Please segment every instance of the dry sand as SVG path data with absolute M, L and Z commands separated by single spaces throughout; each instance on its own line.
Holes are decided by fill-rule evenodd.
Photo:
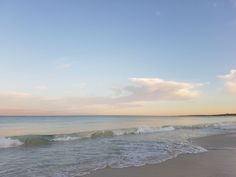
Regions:
M 226 135 L 220 135 L 201 138 L 192 140 L 193 142 L 209 150 L 207 152 L 196 154 L 189 154 L 181 155 L 174 159 L 168 160 L 162 163 L 154 165 L 148 165 L 140 167 L 131 167 L 120 169 L 115 169 L 107 168 L 102 170 L 98 170 L 85 177 L 236 177 L 236 134 L 228 134 Z

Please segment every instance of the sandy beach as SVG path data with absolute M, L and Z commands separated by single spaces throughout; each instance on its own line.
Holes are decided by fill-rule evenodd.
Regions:
M 200 138 L 191 140 L 195 143 L 205 148 L 209 151 L 207 152 L 196 154 L 189 154 L 181 155 L 174 159 L 171 159 L 159 164 L 153 165 L 148 165 L 140 167 L 132 167 L 120 169 L 115 169 L 107 168 L 102 170 L 98 170 L 85 177 L 236 177 L 236 134 L 227 134 L 225 135 L 218 135 Z

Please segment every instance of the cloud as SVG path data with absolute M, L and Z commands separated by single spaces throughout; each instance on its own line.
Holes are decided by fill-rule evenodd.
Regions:
M 157 78 L 130 78 L 131 83 L 127 86 L 116 88 L 112 88 L 112 95 L 108 96 L 86 97 L 67 97 L 66 100 L 71 103 L 79 105 L 100 105 L 119 106 L 123 106 L 121 105 L 133 107 L 134 105 L 139 106 L 145 102 L 152 102 L 164 100 L 186 100 L 193 99 L 199 96 L 200 92 L 196 89 L 203 84 L 196 84 L 183 82 L 169 81 L 164 80 Z
M 235 69 L 231 69 L 233 70 L 230 70 L 230 73 L 225 75 L 218 76 L 219 78 L 223 80 L 228 81 L 236 80 L 236 70 Z
M 236 71 L 235 69 L 231 69 L 229 73 L 224 75 L 218 76 L 218 78 L 224 81 L 225 88 L 228 92 L 232 93 L 236 93 Z
M 21 98 L 22 99 L 31 97 L 31 94 L 24 92 L 9 91 L 5 91 L 3 92 L 4 91 L 0 92 L 0 98 L 15 98 L 16 99 Z
M 48 87 L 45 85 L 39 85 L 34 88 L 37 90 L 44 91 L 48 90 Z
M 69 59 L 63 58 L 61 59 L 57 59 L 59 60 L 54 61 L 54 65 L 55 65 L 57 69 L 67 69 L 72 67 L 73 66 L 73 62 L 68 60 Z
M 60 69 L 66 69 L 71 67 L 72 65 L 72 63 L 69 63 L 61 62 L 57 64 L 57 68 Z
M 121 99 L 129 101 L 142 101 L 140 102 L 146 101 L 150 101 L 171 100 L 183 100 L 195 98 L 199 96 L 199 92 L 195 89 L 201 85 L 202 84 L 194 84 L 183 82 L 179 82 L 173 81 L 163 80 L 159 78 L 130 78 L 130 80 L 133 84 L 134 85 L 127 86 L 123 89 L 125 92 L 129 92 L 131 94 L 127 96 L 123 96 Z
M 112 89 L 112 95 L 104 96 L 92 96 L 64 95 L 55 98 L 42 96 L 37 96 L 27 93 L 10 91 L 0 92 L 0 114 L 69 114 L 98 114 L 113 110 L 126 110 L 130 108 L 139 107 L 143 107 L 146 102 L 152 102 L 164 100 L 186 100 L 196 98 L 200 93 L 196 90 L 201 84 L 193 84 L 184 82 L 168 81 L 157 78 L 130 78 L 131 83 L 123 87 Z

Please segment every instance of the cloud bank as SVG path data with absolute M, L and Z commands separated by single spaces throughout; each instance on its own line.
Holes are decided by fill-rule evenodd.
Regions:
M 66 95 L 56 98 L 52 98 L 41 96 L 36 96 L 32 94 L 21 92 L 5 92 L 0 92 L 0 114 L 7 114 L 5 113 L 14 114 L 96 114 L 103 109 L 103 112 L 111 108 L 114 109 L 126 109 L 132 107 L 143 106 L 147 102 L 152 102 L 164 100 L 186 100 L 195 98 L 200 94 L 196 89 L 201 84 L 194 84 L 183 82 L 169 81 L 163 80 L 159 78 L 130 78 L 130 84 L 121 88 L 117 88 L 113 90 L 112 95 L 108 96 L 98 96 L 90 97 L 71 95 L 73 96 L 66 96 Z

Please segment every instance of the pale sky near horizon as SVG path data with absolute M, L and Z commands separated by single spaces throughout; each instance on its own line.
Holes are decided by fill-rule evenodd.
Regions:
M 44 0 L 0 0 L 0 115 L 75 115 L 79 114 L 152 115 L 201 114 L 236 113 L 236 0 L 145 0 Z

